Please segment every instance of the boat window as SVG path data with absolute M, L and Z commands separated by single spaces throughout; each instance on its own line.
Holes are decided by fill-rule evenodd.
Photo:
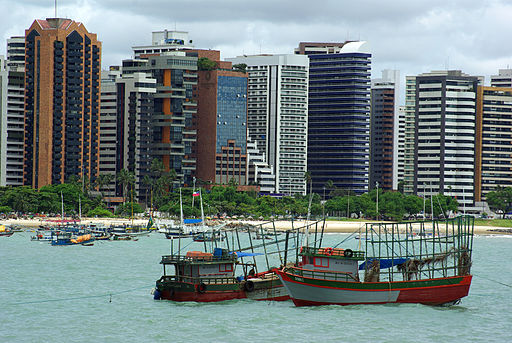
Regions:
M 219 267 L 219 272 L 232 272 L 233 270 L 233 265 L 231 264 L 220 264 Z
M 175 276 L 176 274 L 176 266 L 174 265 L 164 265 L 164 275 L 169 276 Z
M 316 267 L 321 267 L 328 268 L 329 266 L 329 258 L 319 257 L 314 257 L 313 265 Z

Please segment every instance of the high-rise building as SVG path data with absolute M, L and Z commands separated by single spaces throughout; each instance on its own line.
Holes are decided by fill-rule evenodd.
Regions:
M 474 204 L 475 156 L 476 112 L 476 94 L 479 78 L 465 74 L 458 70 L 451 70 L 422 74 L 416 77 L 415 137 L 415 148 L 414 167 L 416 177 L 414 181 L 415 194 L 429 196 L 441 194 L 457 198 L 461 208 L 468 208 Z
M 414 170 L 415 148 L 415 139 L 416 133 L 415 129 L 416 117 L 415 113 L 416 111 L 416 76 L 406 76 L 405 93 L 404 124 L 403 166 L 403 177 L 401 181 L 403 185 L 403 190 L 404 194 L 410 195 L 414 194 L 414 181 L 416 176 Z
M 398 187 L 397 187 L 400 192 L 404 192 L 404 184 L 403 179 L 404 181 L 405 159 L 405 106 L 399 106 L 398 119 L 399 117 L 399 127 L 398 150 L 398 166 L 397 170 L 398 182 Z
M 335 187 L 358 194 L 368 192 L 369 174 L 370 105 L 370 80 L 371 56 L 367 42 L 358 41 L 341 43 L 301 43 L 294 53 L 309 56 L 308 157 L 308 170 L 312 178 L 313 191 L 321 195 L 327 182 L 331 180 Z
M 164 54 L 168 52 L 187 49 L 191 49 L 195 46 L 192 45 L 192 40 L 189 41 L 188 32 L 182 31 L 171 31 L 166 30 L 162 31 L 156 31 L 152 32 L 152 44 L 148 45 L 136 46 L 132 47 L 134 53 L 134 57 L 137 59 L 143 56 Z
M 118 130 L 117 121 L 117 88 L 116 81 L 120 76 L 120 67 L 114 66 L 107 70 L 103 70 L 101 76 L 101 93 L 100 116 L 99 171 L 99 175 L 111 175 L 111 180 L 110 184 L 102 186 L 101 192 L 106 196 L 110 198 L 116 196 L 116 188 L 117 184 L 115 179 L 118 171 L 116 163 L 117 159 Z
M 247 122 L 249 139 L 257 144 L 257 148 L 265 157 L 265 162 L 271 169 L 275 177 L 275 188 L 274 192 L 284 194 L 306 194 L 304 175 L 307 170 L 307 130 L 308 116 L 307 111 L 308 97 L 308 68 L 309 62 L 307 56 L 293 55 L 253 55 L 226 59 L 234 64 L 245 64 L 249 75 L 248 86 L 248 117 Z
M 50 184 L 62 183 L 74 177 L 88 178 L 93 182 L 98 174 L 99 144 L 100 77 L 101 57 L 101 44 L 97 39 L 96 34 L 89 33 L 83 24 L 69 19 L 49 18 L 45 20 L 35 20 L 25 34 L 25 116 L 24 184 L 37 188 Z
M 6 159 L 7 141 L 7 86 L 8 76 L 7 72 L 5 68 L 5 61 L 4 56 L 0 55 L 0 186 L 6 186 L 5 176 L 6 165 L 7 157 Z
M 386 191 L 398 190 L 398 176 L 399 120 L 398 101 L 400 72 L 397 70 L 384 70 L 382 73 L 382 78 L 372 80 L 371 94 L 370 147 L 370 173 L 369 177 L 370 181 L 369 185 L 370 189 L 375 188 L 378 182 L 378 187 Z
M 197 85 L 197 52 L 183 51 L 174 49 L 166 52 L 147 54 L 141 54 L 140 58 L 123 61 L 122 75 L 137 73 L 145 73 L 150 77 L 156 80 L 156 92 L 153 96 L 150 137 L 146 137 L 151 144 L 150 155 L 150 160 L 157 159 L 162 162 L 166 171 L 174 170 L 177 175 L 175 185 L 192 185 L 196 170 L 196 153 L 195 149 L 197 134 L 197 102 L 193 96 L 194 89 Z M 134 47 L 134 51 L 138 48 Z
M 220 61 L 220 51 L 212 50 L 194 50 L 200 60 L 207 59 L 217 65 L 213 68 L 200 65 L 198 73 L 198 84 L 195 93 L 197 101 L 197 168 L 196 175 L 200 180 L 214 183 L 227 184 L 233 180 L 237 185 L 245 185 L 247 178 L 247 83 L 248 77 L 246 71 L 233 69 L 231 62 Z
M 498 75 L 492 75 L 491 78 L 491 86 L 496 87 L 512 87 L 512 69 L 500 69 Z
M 1 147 L 0 150 L 0 185 L 18 186 L 23 185 L 24 117 L 24 81 L 25 59 L 25 37 L 11 37 L 7 42 L 7 53 L 6 68 L 4 72 L 4 82 L 8 82 L 3 89 L 5 98 L 3 101 L 2 130 L 0 134 Z
M 478 86 L 477 105 L 476 138 L 475 173 L 475 202 L 485 201 L 485 197 L 488 192 L 495 191 L 500 187 L 512 187 L 512 172 L 511 168 L 512 162 L 512 88 L 508 87 L 490 87 Z

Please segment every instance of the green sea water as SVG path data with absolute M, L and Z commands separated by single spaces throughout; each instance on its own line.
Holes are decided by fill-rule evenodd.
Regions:
M 265 341 L 284 342 L 512 342 L 512 236 L 477 236 L 474 241 L 473 282 L 469 294 L 458 306 L 438 307 L 410 304 L 330 306 L 296 308 L 291 301 L 281 302 L 261 302 L 242 300 L 205 304 L 155 301 L 150 293 L 162 271 L 159 263 L 161 256 L 169 253 L 170 241 L 160 234 L 154 233 L 137 241 L 98 241 L 92 246 L 75 246 L 53 247 L 46 243 L 30 241 L 31 232 L 21 232 L 9 237 L 0 237 L 0 342 L 229 342 Z M 348 235 L 342 234 L 329 234 L 324 237 L 324 246 L 333 246 Z M 202 250 L 203 244 L 183 241 L 183 250 Z M 277 256 L 273 255 L 269 263 L 278 265 Z M 354 240 L 346 243 L 355 247 L 358 242 Z

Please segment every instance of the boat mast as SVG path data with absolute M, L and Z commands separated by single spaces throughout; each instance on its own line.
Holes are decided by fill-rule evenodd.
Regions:
M 202 194 L 201 189 L 199 189 L 200 202 L 201 216 L 202 221 L 202 225 L 205 226 L 205 222 L 204 211 L 203 207 Z
M 180 189 L 180 228 L 178 236 L 178 255 L 180 254 L 181 250 L 181 233 L 184 232 L 184 224 L 183 213 L 182 198 L 181 187 Z
M 307 216 L 306 221 L 305 240 L 306 244 L 304 245 L 309 246 L 309 223 L 311 211 L 312 199 L 313 196 L 312 191 L 312 181 L 313 180 L 309 179 L 310 187 L 310 195 L 309 199 Z
M 64 210 L 63 195 L 62 190 L 61 193 L 61 215 L 62 225 L 64 222 Z
M 78 201 L 79 199 L 79 220 L 81 223 L 81 200 L 80 193 L 78 197 L 79 197 Z
M 133 229 L 133 185 L 131 185 L 131 225 Z

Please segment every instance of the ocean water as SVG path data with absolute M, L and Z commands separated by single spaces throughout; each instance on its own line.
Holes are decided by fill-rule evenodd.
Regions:
M 413 304 L 295 307 L 292 302 L 257 302 L 244 299 L 208 304 L 155 301 L 150 293 L 162 271 L 159 263 L 161 256 L 169 253 L 170 241 L 160 234 L 154 233 L 137 241 L 98 241 L 92 246 L 53 247 L 46 243 L 30 241 L 31 232 L 21 232 L 9 237 L 0 237 L 0 342 L 220 342 L 270 341 L 279 342 L 512 342 L 512 336 L 512 236 L 475 236 L 472 269 L 474 276 L 469 295 L 458 306 L 434 307 Z M 333 245 L 345 238 L 347 234 L 330 234 L 325 237 L 325 246 Z M 184 243 L 185 250 L 202 250 L 202 243 Z M 278 265 L 277 257 L 273 254 L 270 264 Z M 347 241 L 348 247 L 357 245 L 357 241 Z

